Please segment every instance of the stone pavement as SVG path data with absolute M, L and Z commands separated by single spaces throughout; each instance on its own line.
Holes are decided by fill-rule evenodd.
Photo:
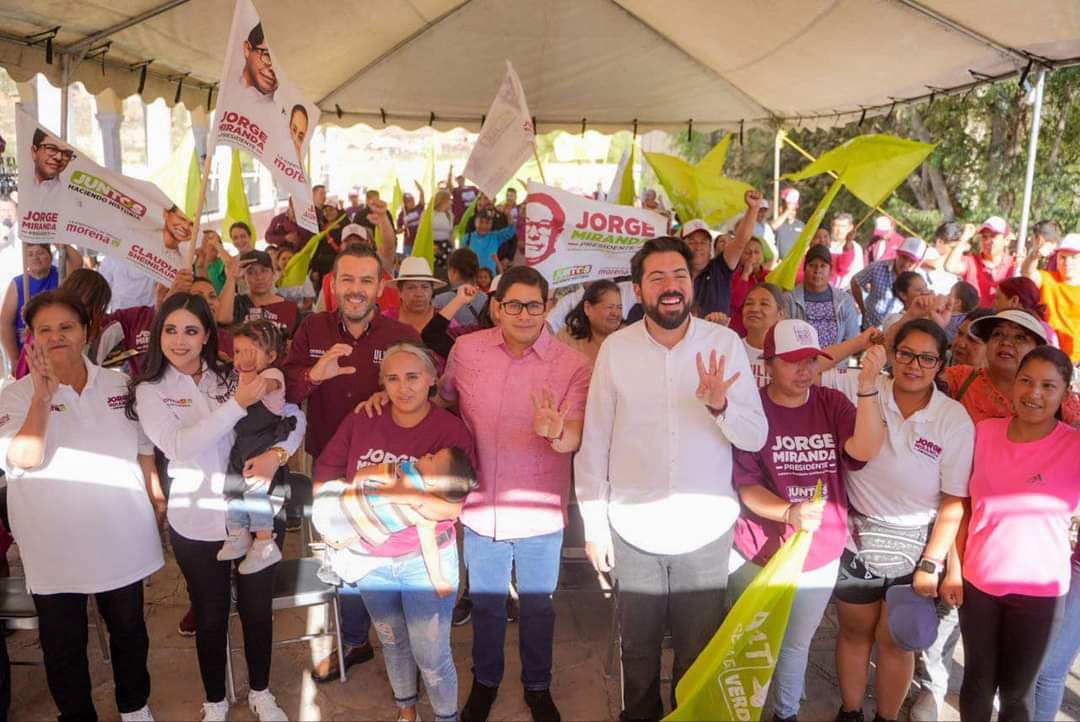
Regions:
M 610 603 L 594 585 L 588 590 L 562 590 L 556 595 L 557 621 L 553 694 L 565 720 L 615 720 L 621 707 L 618 679 L 606 675 L 610 628 Z M 397 714 L 380 652 L 372 662 L 353 668 L 346 683 L 312 684 L 308 672 L 329 648 L 327 639 L 276 648 L 273 662 L 271 689 L 291 720 L 394 720 Z M 178 636 L 176 628 L 187 607 L 186 588 L 171 555 L 165 567 L 152 577 L 146 590 L 147 618 L 151 641 L 152 709 L 158 721 L 197 719 L 203 698 L 193 639 Z M 836 632 L 835 613 L 830 609 L 814 641 L 808 673 L 807 697 L 799 717 L 803 720 L 832 720 L 839 702 L 833 655 Z M 18 667 L 13 669 L 11 720 L 55 720 L 56 711 L 47 690 L 42 666 Z M 507 666 L 505 678 L 491 720 L 530 720 L 520 689 L 516 625 L 510 624 L 507 636 Z M 104 662 L 92 629 L 88 648 L 96 708 L 102 721 L 119 719 L 112 693 L 111 670 Z M 284 638 L 322 629 L 323 620 L 321 608 L 283 611 L 275 616 L 275 638 Z M 459 674 L 459 694 L 463 704 L 471 682 L 469 656 L 472 629 L 467 625 L 453 630 L 453 648 Z M 12 660 L 41 660 L 35 632 L 18 632 L 7 639 Z M 241 701 L 230 711 L 231 720 L 255 720 L 246 703 L 246 677 L 241 654 L 235 655 Z M 1080 683 L 1074 670 L 1061 719 L 1080 719 Z M 959 688 L 961 670 L 959 663 L 944 719 L 957 720 L 955 691 Z M 299 548 L 298 535 L 290 533 L 285 556 L 296 556 Z M 422 719 L 431 720 L 434 714 L 424 700 L 419 707 Z M 234 618 L 232 630 L 234 645 L 241 643 L 240 625 Z M 12 574 L 21 574 L 15 550 L 11 552 Z M 872 719 L 873 700 L 867 700 L 867 719 Z

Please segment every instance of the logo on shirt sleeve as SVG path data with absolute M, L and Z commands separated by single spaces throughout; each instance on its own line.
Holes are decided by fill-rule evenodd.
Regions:
M 189 398 L 183 398 L 179 399 L 169 398 L 164 398 L 163 402 L 167 407 L 176 408 L 186 408 L 191 407 L 193 401 Z
M 320 358 L 326 353 L 326 349 L 312 348 L 309 351 L 309 358 Z
M 939 460 L 942 453 L 942 447 L 928 439 L 920 437 L 914 442 L 914 450 L 929 458 L 935 462 Z
M 109 396 L 106 401 L 108 408 L 112 410 L 121 409 L 125 407 L 127 396 L 125 395 Z

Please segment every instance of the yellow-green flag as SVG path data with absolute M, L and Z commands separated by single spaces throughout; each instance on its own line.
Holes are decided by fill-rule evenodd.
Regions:
M 828 172 L 835 174 L 836 179 L 812 215 L 794 247 L 779 265 L 768 275 L 767 280 L 789 290 L 794 287 L 797 270 L 801 264 L 813 236 L 841 185 L 870 207 L 878 206 L 926 159 L 936 146 L 882 134 L 872 134 L 854 138 L 829 151 L 799 171 L 783 175 L 784 179 L 799 180 Z
M 709 225 L 715 227 L 745 210 L 744 192 L 752 189 L 751 185 L 723 176 L 723 170 L 732 136 L 728 134 L 698 164 L 691 164 L 680 158 L 664 154 L 644 153 L 683 223 L 696 218 L 704 221 Z
M 733 720 L 756 722 L 760 718 L 785 633 L 800 576 L 814 533 L 803 530 L 790 537 L 741 595 L 712 639 L 676 686 L 677 707 L 664 721 Z M 821 504 L 822 487 L 819 479 L 813 502 Z
M 233 148 L 227 192 L 227 203 L 225 216 L 222 222 L 223 234 L 228 240 L 230 227 L 237 222 L 245 222 L 251 233 L 253 242 L 255 238 L 255 232 L 252 220 L 242 174 L 240 151 Z
M 150 173 L 150 180 L 157 186 L 190 217 L 194 212 L 198 204 L 198 194 L 201 176 L 198 154 L 195 146 L 193 134 L 189 131 L 164 164 Z
M 399 179 L 395 177 L 392 199 L 389 208 L 389 209 L 396 225 L 398 214 L 403 207 L 403 194 Z
M 412 255 L 425 258 L 430 268 L 434 269 L 434 249 L 433 220 L 434 196 L 436 191 L 435 170 L 436 161 L 435 154 L 435 143 L 433 134 L 429 157 L 429 171 L 426 175 L 430 177 L 430 186 L 427 190 L 428 194 L 413 244 Z
M 343 214 L 321 231 L 310 238 L 301 250 L 290 259 L 283 270 L 277 285 L 282 287 L 301 286 L 307 278 L 311 263 L 319 244 L 329 234 L 331 230 L 339 225 L 346 219 L 347 215 Z
M 637 194 L 633 174 L 637 151 L 636 141 L 633 141 L 630 147 L 625 150 L 616 171 L 615 176 L 607 197 L 607 202 L 619 205 L 634 206 Z
M 457 225 L 453 228 L 453 237 L 455 241 L 459 241 L 465 234 L 467 226 L 469 222 L 475 214 L 476 209 L 476 205 L 479 199 L 478 194 L 466 209 Z

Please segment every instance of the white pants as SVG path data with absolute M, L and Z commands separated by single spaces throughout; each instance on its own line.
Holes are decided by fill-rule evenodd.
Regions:
M 799 711 L 805 685 L 805 675 L 811 643 L 832 594 L 838 574 L 839 562 L 839 557 L 820 568 L 803 572 L 800 576 L 785 634 L 770 687 L 770 693 L 774 714 L 781 717 L 795 717 Z M 737 549 L 733 549 L 729 559 L 728 600 L 733 604 L 763 568 L 742 556 Z

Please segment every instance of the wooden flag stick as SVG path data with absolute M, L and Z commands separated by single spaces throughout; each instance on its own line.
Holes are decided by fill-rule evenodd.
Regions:
M 185 266 L 188 270 L 192 267 L 194 256 L 195 246 L 198 241 L 201 222 L 202 211 L 205 203 L 205 199 L 213 155 L 213 150 L 211 147 L 207 152 L 202 175 L 196 208 L 194 212 L 193 227 L 190 243 L 186 253 Z

